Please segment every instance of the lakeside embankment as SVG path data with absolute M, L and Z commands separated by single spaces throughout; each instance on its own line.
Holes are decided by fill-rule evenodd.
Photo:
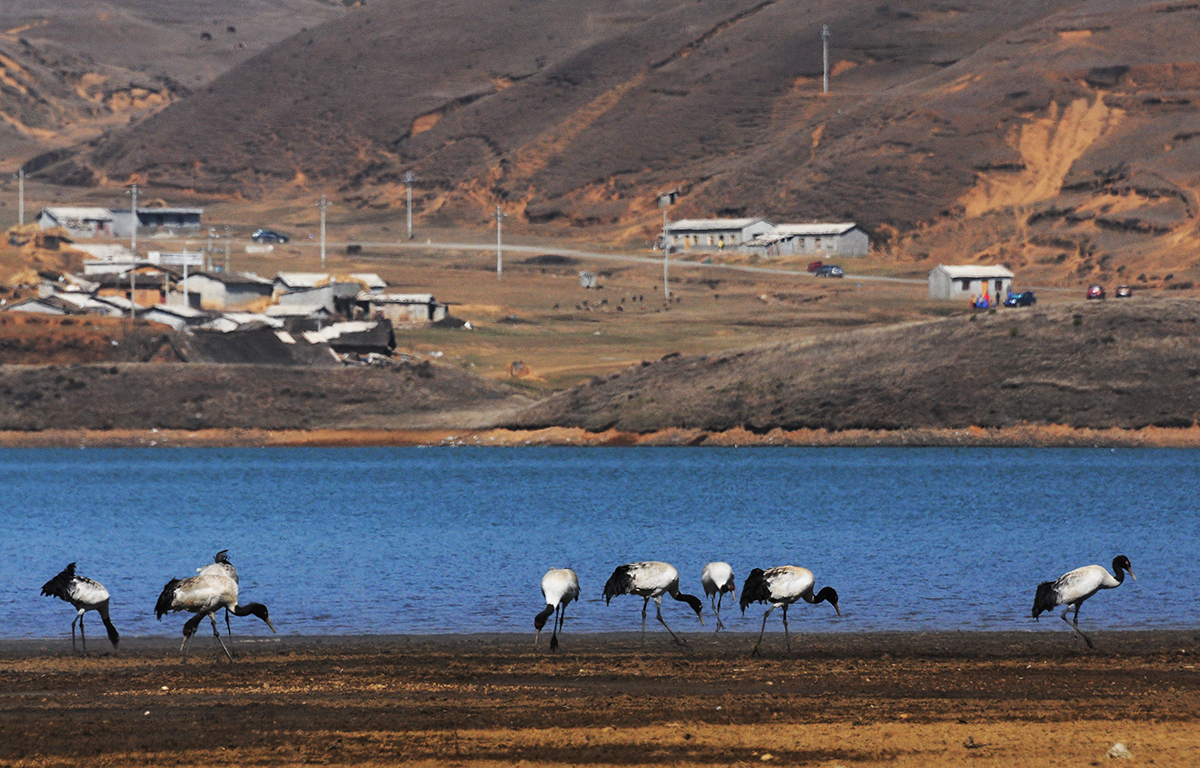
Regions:
M 593 432 L 578 428 L 459 430 L 381 430 L 359 429 L 277 430 L 241 429 L 167 430 L 86 430 L 52 429 L 26 432 L 0 431 L 0 448 L 273 447 L 568 446 L 595 447 L 660 446 L 752 447 L 756 446 L 799 447 L 999 447 L 1200 448 L 1200 427 L 1123 429 L 1081 429 L 1058 425 L 1026 425 L 1003 428 L 880 430 L 773 430 L 760 434 L 740 428 L 717 432 L 694 429 L 670 429 L 641 433 L 612 430 Z

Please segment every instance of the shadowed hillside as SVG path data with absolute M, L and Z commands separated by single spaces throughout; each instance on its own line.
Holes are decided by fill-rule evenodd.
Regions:
M 665 359 L 575 387 L 532 406 L 512 423 L 521 427 L 567 426 L 645 432 L 676 427 L 718 431 L 741 427 L 761 433 L 776 429 L 926 429 L 997 428 L 1031 424 L 1094 428 L 1190 427 L 1196 423 L 1200 405 L 1196 384 L 1200 372 L 1196 301 L 1137 300 L 1005 312 L 852 332 L 821 339 L 708 356 Z

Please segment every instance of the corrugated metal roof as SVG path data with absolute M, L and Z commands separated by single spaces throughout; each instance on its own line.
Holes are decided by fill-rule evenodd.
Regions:
M 43 211 L 60 221 L 72 219 L 77 220 L 103 220 L 110 221 L 114 218 L 112 212 L 108 209 L 97 207 L 57 207 L 44 207 Z
M 385 289 L 388 285 L 380 276 L 374 273 L 351 273 L 349 277 L 364 284 L 369 288 L 374 289 Z
M 766 221 L 760 217 L 754 218 L 701 219 L 685 219 L 668 223 L 667 231 L 684 230 L 702 230 L 706 231 L 729 230 L 738 230 L 743 229 L 759 221 Z
M 798 224 L 785 224 L 775 225 L 774 233 L 784 236 L 819 236 L 840 235 L 856 227 L 856 223 L 851 222 L 843 223 L 820 223 Z
M 264 313 L 270 317 L 306 317 L 313 316 L 323 313 L 327 316 L 329 315 L 328 308 L 322 304 L 302 304 L 298 305 L 274 305 L 267 307 Z
M 328 283 L 333 280 L 329 273 L 285 272 L 278 272 L 275 279 L 290 287 L 297 288 L 311 288 Z
M 980 278 L 1014 277 L 1014 273 L 1005 267 L 998 265 L 973 265 L 961 266 L 939 265 L 931 271 L 943 270 L 951 279 Z

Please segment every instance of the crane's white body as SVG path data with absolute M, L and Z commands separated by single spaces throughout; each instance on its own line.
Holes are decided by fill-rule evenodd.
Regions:
M 701 581 L 705 594 L 710 600 L 710 604 L 716 618 L 716 632 L 725 627 L 720 616 L 720 609 L 724 593 L 736 594 L 736 584 L 733 569 L 728 563 L 721 561 L 715 561 L 705 565 L 702 572 Z
M 568 604 L 579 599 L 580 591 L 577 573 L 570 568 L 552 568 L 542 577 L 541 588 L 546 607 L 535 619 L 536 634 L 535 645 L 540 639 L 540 633 L 545 621 L 552 612 L 555 618 L 550 643 L 550 650 L 558 650 L 558 634 L 565 620 L 565 611 Z
M 616 595 L 625 594 L 637 595 L 644 598 L 642 613 L 642 640 L 643 644 L 648 603 L 652 598 L 656 604 L 657 619 L 669 632 L 677 644 L 687 644 L 684 640 L 678 637 L 664 620 L 661 613 L 662 597 L 668 594 L 678 601 L 689 602 L 703 626 L 702 605 L 697 598 L 679 592 L 679 574 L 676 568 L 665 562 L 653 561 L 644 561 L 619 566 L 605 585 L 605 593 L 606 602 Z
M 564 607 L 571 602 L 578 600 L 580 593 L 579 581 L 576 572 L 568 568 L 552 568 L 542 577 L 541 588 L 543 596 L 547 605 L 557 608 L 561 605 Z
M 773 607 L 788 605 L 806 597 L 812 598 L 815 582 L 814 574 L 806 568 L 788 565 L 775 567 L 765 570 L 764 575 L 770 590 L 770 596 L 769 601 Z

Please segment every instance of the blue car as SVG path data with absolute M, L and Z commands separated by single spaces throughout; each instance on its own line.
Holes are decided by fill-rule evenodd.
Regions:
M 1004 306 L 1009 307 L 1022 307 L 1033 306 L 1036 302 L 1036 298 L 1032 290 L 1027 290 L 1023 292 L 1010 294 L 1003 302 Z

